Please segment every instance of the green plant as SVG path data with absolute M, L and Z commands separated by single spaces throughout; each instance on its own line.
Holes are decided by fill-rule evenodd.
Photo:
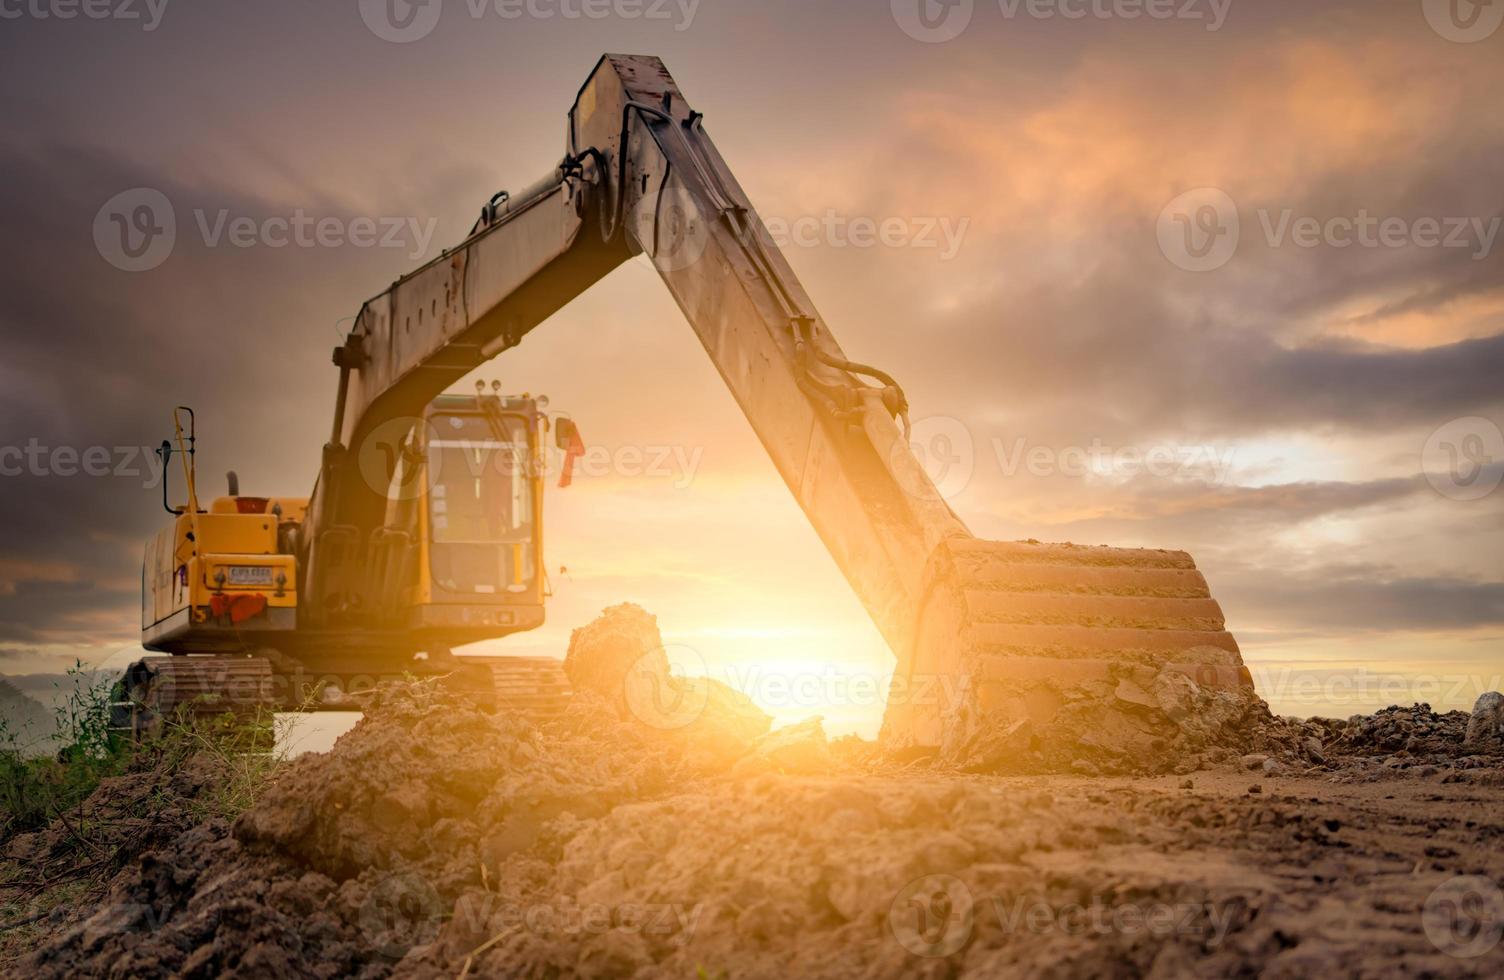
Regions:
M 59 757 L 69 761 L 80 759 L 102 761 L 115 757 L 121 748 L 121 741 L 110 729 L 110 718 L 114 681 L 110 676 L 95 674 L 77 660 L 65 673 L 72 686 L 60 700 L 55 712 L 61 746 Z
M 58 748 L 55 757 L 30 757 L 20 739 L 5 726 L 0 737 L 0 841 L 20 832 L 36 830 L 55 820 L 68 821 L 66 814 L 89 796 L 103 778 L 129 770 L 134 756 L 134 747 L 113 734 L 109 728 L 111 680 L 97 677 L 77 661 L 66 673 L 72 687 L 62 692 L 55 710 Z

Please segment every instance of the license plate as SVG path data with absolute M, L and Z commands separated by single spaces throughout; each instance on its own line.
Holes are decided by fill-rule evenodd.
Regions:
M 268 586 L 273 584 L 274 568 L 269 566 L 230 566 L 228 574 L 228 582 L 232 585 L 255 586 Z

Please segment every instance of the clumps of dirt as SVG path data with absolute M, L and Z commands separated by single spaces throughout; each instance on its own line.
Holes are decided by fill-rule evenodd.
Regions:
M 77 975 L 513 977 L 859 977 L 1306 972 L 1462 972 L 1426 927 L 1422 909 L 1449 875 L 1503 873 L 1498 795 L 1417 781 L 1372 791 L 1274 775 L 1218 770 L 1190 781 L 989 777 L 879 766 L 866 742 L 827 739 L 817 720 L 745 744 L 741 764 L 710 768 L 681 734 L 619 717 L 595 694 L 544 726 L 486 714 L 416 687 L 382 689 L 366 718 L 328 754 L 294 761 L 240 820 L 197 823 L 121 872 L 105 900 L 14 970 L 30 978 Z M 1368 870 L 1354 877 L 1339 870 L 1356 862 Z M 1277 725 L 1260 737 L 1284 745 Z
M 1427 924 L 1427 913 L 1453 908 L 1447 882 L 1504 875 L 1504 788 L 1450 786 L 1408 769 L 1383 786 L 1338 785 L 1356 752 L 1418 752 L 1462 738 L 1458 719 L 1420 706 L 1347 721 L 1275 719 L 1261 703 L 1155 676 L 1100 692 L 1112 707 L 1064 704 L 1058 725 L 1072 725 L 1084 759 L 1115 765 L 1140 748 L 1183 766 L 1217 762 L 1194 778 L 1008 777 L 957 772 L 938 759 L 895 764 L 870 742 L 827 738 L 818 719 L 770 733 L 741 703 L 671 673 L 651 616 L 619 606 L 573 638 L 568 668 L 579 689 L 563 717 L 542 724 L 486 713 L 424 684 L 382 687 L 362 721 L 328 753 L 295 760 L 239 819 L 193 822 L 124 868 L 106 895 L 10 972 L 30 979 L 84 975 L 451 977 L 888 977 L 1140 975 L 1454 974 L 1474 965 L 1446 944 L 1466 940 Z M 1058 764 L 1024 728 L 973 749 L 990 764 L 1007 764 L 1006 751 L 1041 755 L 1027 765 Z M 632 673 L 657 678 L 658 699 L 634 700 Z M 1106 716 L 1117 729 L 1085 731 Z M 1479 772 L 1504 772 L 1497 757 Z
M 402 963 L 404 972 L 458 972 L 465 957 L 504 928 L 497 917 L 530 905 L 577 833 L 609 814 L 688 790 L 713 777 L 739 772 L 831 771 L 837 764 L 818 722 L 768 736 L 771 719 L 743 696 L 715 681 L 673 675 L 654 618 L 635 606 L 618 606 L 574 634 L 565 667 L 576 690 L 564 715 L 540 726 L 518 717 L 491 714 L 422 683 L 381 688 L 361 722 L 329 754 L 304 757 L 284 768 L 259 803 L 232 824 L 215 819 L 182 828 L 115 880 L 103 902 L 28 960 L 27 971 L 46 977 L 105 972 L 127 963 L 129 974 L 383 976 Z M 527 955 L 569 973 L 583 963 L 609 974 L 621 961 L 617 951 L 580 951 L 574 937 L 554 936 L 529 946 Z
M 706 764 L 726 763 L 744 754 L 749 744 L 769 731 L 772 719 L 744 694 L 711 677 L 674 675 L 655 617 L 631 603 L 609 607 L 596 620 L 573 631 L 564 664 L 576 701 L 584 707 L 575 714 L 609 717 L 672 734 Z
M 1434 756 L 1455 757 L 1464 753 L 1468 714 L 1459 710 L 1437 715 L 1428 704 L 1415 704 L 1409 707 L 1392 706 L 1369 716 L 1355 716 L 1345 721 L 1327 722 L 1335 736 L 1331 743 L 1334 750 L 1346 755 L 1375 756 L 1405 752 L 1418 757 Z
M 1370 781 L 1414 774 L 1450 782 L 1496 782 L 1501 778 L 1498 768 L 1504 759 L 1504 739 L 1479 738 L 1476 734 L 1478 711 L 1436 713 L 1429 704 L 1419 703 L 1408 707 L 1392 706 L 1369 715 L 1357 715 L 1344 720 L 1319 718 L 1302 721 L 1278 719 L 1286 734 L 1280 747 L 1288 749 L 1291 740 L 1288 733 L 1294 733 L 1312 772 L 1330 772 L 1336 782 Z M 1484 709 L 1498 693 L 1482 697 L 1478 704 Z
M 691 772 L 680 751 L 654 733 L 621 726 L 607 739 L 581 731 L 566 718 L 547 736 L 525 721 L 486 714 L 466 704 L 440 700 L 428 687 L 382 689 L 369 714 L 327 755 L 306 756 L 288 765 L 259 803 L 231 825 L 217 819 L 193 826 L 120 876 L 97 909 L 29 959 L 27 972 L 41 976 L 104 975 L 126 963 L 125 975 L 385 975 L 415 945 L 431 940 L 464 893 L 524 885 L 580 826 L 619 806 L 661 795 Z
M 1108 677 L 1059 685 L 1044 677 L 1012 693 L 1018 708 L 1011 721 L 998 722 L 995 713 L 978 705 L 964 704 L 952 737 L 941 749 L 941 760 L 966 772 L 1011 774 L 1069 772 L 1086 775 L 1148 773 L 1188 773 L 1254 749 L 1261 731 L 1275 721 L 1267 706 L 1251 689 L 1201 685 L 1181 670 L 1124 664 L 1113 666 Z
M 806 773 L 822 773 L 832 771 L 837 765 L 837 759 L 825 734 L 821 718 L 816 717 L 772 732 L 758 739 L 747 754 L 737 762 L 734 772 L 743 775 L 754 772 Z
M 175 743 L 168 751 L 142 754 L 126 774 L 106 778 L 78 805 L 55 811 L 52 822 L 38 831 L 11 835 L 0 844 L 0 900 L 7 931 L 17 922 L 28 930 L 54 932 L 76 926 L 86 918 L 94 899 L 108 890 L 112 880 L 123 871 L 133 873 L 143 855 L 165 848 L 206 823 L 227 826 L 219 817 L 236 805 L 232 797 L 242 773 L 230 771 L 234 762 L 211 752 L 192 753 Z

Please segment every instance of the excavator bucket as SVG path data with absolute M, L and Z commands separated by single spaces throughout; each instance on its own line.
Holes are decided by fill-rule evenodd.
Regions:
M 931 560 L 911 653 L 895 674 L 883 735 L 890 747 L 936 747 L 948 760 L 1006 768 L 1009 764 L 1061 767 L 1083 758 L 1172 753 L 1188 734 L 1181 722 L 1204 735 L 1210 704 L 1230 716 L 1255 705 L 1251 677 L 1202 574 L 1186 552 L 1021 542 L 994 542 L 959 536 L 942 543 Z

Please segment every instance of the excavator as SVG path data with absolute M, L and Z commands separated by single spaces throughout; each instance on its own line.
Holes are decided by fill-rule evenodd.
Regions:
M 201 509 L 193 472 L 193 416 L 179 409 L 176 439 L 160 451 L 179 460 L 188 498 L 145 549 L 141 643 L 160 654 L 131 665 L 122 681 L 124 725 L 140 732 L 178 705 L 350 708 L 363 688 L 386 676 L 440 676 L 498 708 L 546 717 L 560 710 L 569 691 L 557 660 L 454 655 L 454 647 L 534 629 L 544 621 L 543 455 L 581 438 L 571 420 L 549 418 L 545 398 L 481 390 L 472 396 L 444 392 L 506 351 L 613 269 L 646 253 L 785 482 L 897 658 L 881 739 L 899 750 L 944 751 L 989 726 L 1049 720 L 1072 696 L 1149 670 L 1180 672 L 1200 686 L 1251 690 L 1251 679 L 1204 577 L 1184 551 L 979 540 L 952 510 L 910 448 L 909 400 L 892 375 L 845 355 L 672 76 L 657 57 L 606 55 L 596 65 L 568 112 L 563 160 L 527 189 L 490 198 L 468 237 L 365 303 L 333 358 L 339 377 L 332 430 L 310 498 L 241 496 L 233 477 L 228 492 Z

